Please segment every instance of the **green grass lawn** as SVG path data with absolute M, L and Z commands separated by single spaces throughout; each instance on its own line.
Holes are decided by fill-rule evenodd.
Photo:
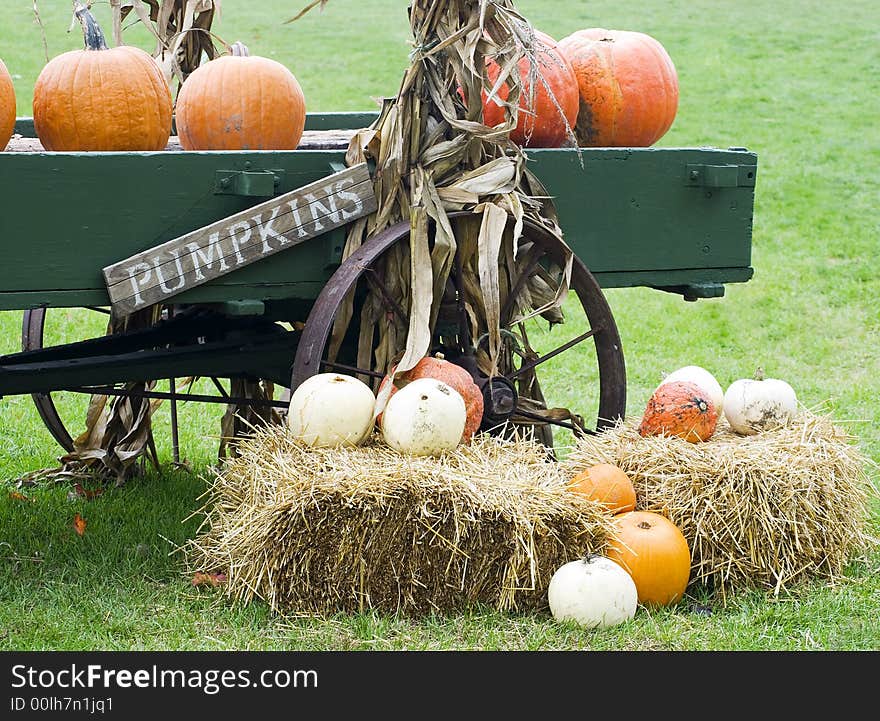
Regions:
M 843 13 L 836 4 L 800 0 L 668 3 L 651 0 L 635 3 L 521 0 L 518 7 L 538 27 L 558 38 L 580 28 L 597 26 L 646 31 L 664 44 L 677 66 L 681 95 L 677 119 L 658 147 L 744 146 L 758 154 L 751 282 L 727 286 L 725 297 L 692 303 L 646 288 L 610 289 L 607 294 L 622 337 L 628 376 L 628 414 L 639 415 L 662 373 L 693 363 L 710 369 L 724 386 L 762 366 L 769 376 L 787 379 L 807 407 L 826 407 L 857 436 L 860 447 L 873 462 L 880 462 L 880 279 L 876 264 L 880 226 L 880 46 L 877 42 L 874 1 L 853 0 Z M 640 612 L 626 625 L 593 633 L 553 623 L 549 616 L 509 616 L 482 609 L 462 616 L 410 620 L 376 615 L 342 616 L 329 619 L 280 619 L 263 606 L 231 607 L 214 592 L 192 588 L 173 549 L 197 532 L 200 498 L 217 446 L 219 408 L 184 407 L 181 444 L 193 473 L 172 468 L 167 406 L 157 414 L 157 442 L 166 467 L 91 501 L 69 500 L 62 485 L 24 490 L 33 502 L 11 499 L 12 481 L 23 473 L 54 465 L 59 452 L 27 396 L 0 399 L 0 503 L 0 649 L 498 649 L 849 650 L 880 649 L 880 552 L 853 561 L 851 581 L 831 588 L 820 582 L 778 599 L 747 593 L 723 608 L 706 599 L 688 597 L 677 608 Z M 324 11 L 287 26 L 279 22 L 299 11 L 305 0 L 267 0 L 258 4 L 227 0 L 214 31 L 226 41 L 242 40 L 255 52 L 283 61 L 301 81 L 310 111 L 373 110 L 376 97 L 394 95 L 408 59 L 406 0 L 331 0 Z M 29 0 L 0 3 L 0 55 L 13 75 L 21 115 L 29 115 L 33 83 L 46 58 Z M 77 31 L 69 33 L 69 3 L 38 2 L 50 56 L 82 45 Z M 82 311 L 51 311 L 54 341 L 101 334 L 101 318 Z M 0 313 L 0 353 L 19 349 L 21 312 Z M 84 537 L 77 536 L 70 522 L 77 511 L 89 522 Z M 149 37 L 135 28 L 125 38 L 149 50 Z M 547 378 L 561 382 L 573 367 L 557 365 Z M 63 399 L 62 408 L 75 421 L 78 411 L 74 399 Z M 875 503 L 871 529 L 880 537 L 880 510 Z M 95 3 L 100 21 L 110 17 L 108 5 Z M 566 353 L 566 364 L 590 362 Z

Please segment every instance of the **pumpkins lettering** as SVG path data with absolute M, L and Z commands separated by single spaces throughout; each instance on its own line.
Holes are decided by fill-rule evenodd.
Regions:
M 98 23 L 87 8 L 78 2 L 75 13 L 83 28 L 86 49 L 69 51 L 56 56 L 44 66 L 36 81 L 33 99 L 33 118 L 35 131 L 44 148 L 50 151 L 158 151 L 166 148 L 171 132 L 173 105 L 170 89 L 160 68 L 152 56 L 139 48 L 131 46 L 108 48 Z
M 569 133 L 574 131 L 578 110 L 578 91 L 574 70 L 559 49 L 555 40 L 547 34 L 536 30 L 537 61 L 539 77 L 533 94 L 529 84 L 530 63 L 528 58 L 522 58 L 518 66 L 523 85 L 518 105 L 517 124 L 510 134 L 510 141 L 525 147 L 559 147 L 564 144 Z M 483 119 L 485 124 L 491 127 L 505 122 L 505 107 L 488 98 L 487 92 L 483 91 Z M 499 65 L 491 59 L 486 62 L 489 81 L 494 85 L 500 73 Z M 509 87 L 503 83 L 497 93 L 498 99 L 503 102 L 509 98 Z
M 576 31 L 559 42 L 559 48 L 573 67 L 579 91 L 579 107 L 575 131 L 579 145 L 589 147 L 648 147 L 657 142 L 671 127 L 678 109 L 679 89 L 677 74 L 671 58 L 661 43 L 651 36 L 641 32 L 598 28 L 590 28 Z
M 305 98 L 298 80 L 286 66 L 272 59 L 251 55 L 244 44 L 236 43 L 232 46 L 232 54 L 219 57 L 201 65 L 189 75 L 179 91 L 176 106 L 176 126 L 181 145 L 186 150 L 293 150 L 298 146 L 304 130 L 306 111 Z
M 632 511 L 614 516 L 614 534 L 606 551 L 606 556 L 619 564 L 631 574 L 638 592 L 638 602 L 646 606 L 668 606 L 677 603 L 683 596 L 689 581 L 691 569 L 691 555 L 687 541 L 679 527 L 666 517 L 657 513 L 648 511 Z
M 708 393 L 694 383 L 686 381 L 663 382 L 654 392 L 648 402 L 638 429 L 640 436 L 662 435 L 677 436 L 689 442 L 695 443 L 708 440 L 714 433 L 718 417 L 715 406 Z
M 6 66 L 0 58 L 0 151 L 4 150 L 8 144 L 14 131 L 16 116 L 16 98 L 12 78 Z

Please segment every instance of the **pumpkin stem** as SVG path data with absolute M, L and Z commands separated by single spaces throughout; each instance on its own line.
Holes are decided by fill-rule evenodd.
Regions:
M 238 41 L 231 45 L 230 50 L 232 55 L 236 57 L 249 57 L 250 53 L 248 49 L 244 44 Z
M 764 370 L 760 365 L 756 369 L 754 376 L 754 379 L 760 381 L 764 380 L 765 377 Z
M 74 9 L 74 14 L 76 18 L 80 23 L 83 29 L 85 49 L 95 51 L 108 49 L 104 35 L 98 23 L 88 8 L 80 2 L 77 2 Z

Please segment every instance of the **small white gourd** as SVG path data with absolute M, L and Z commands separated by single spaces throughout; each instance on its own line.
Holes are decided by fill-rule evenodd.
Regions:
M 638 602 L 638 593 L 634 580 L 624 568 L 607 557 L 596 555 L 590 555 L 584 558 L 564 564 L 552 575 L 548 588 L 548 601 L 553 618 L 558 621 L 574 620 L 578 625 L 588 628 L 604 628 L 622 623 L 635 615 Z
M 373 415 L 375 396 L 369 386 L 353 376 L 336 373 L 322 373 L 309 377 L 295 389 L 291 396 L 286 420 L 288 428 L 297 439 L 313 447 L 332 447 L 344 445 L 358 445 L 368 436 L 374 424 Z
M 434 378 L 420 378 L 409 383 L 390 397 L 381 416 L 381 429 L 385 443 L 399 452 L 422 456 L 436 456 L 457 446 L 461 440 L 467 417 L 466 405 L 462 396 L 450 386 Z
M 760 368 L 754 379 L 745 378 L 736 380 L 725 391 L 723 409 L 724 415 L 733 430 L 742 435 L 751 435 L 780 427 L 788 423 L 797 413 L 798 403 L 795 391 L 785 380 L 764 377 Z

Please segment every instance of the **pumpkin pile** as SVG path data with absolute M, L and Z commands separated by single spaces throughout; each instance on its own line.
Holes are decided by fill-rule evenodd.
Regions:
M 305 98 L 298 80 L 289 69 L 275 60 L 251 54 L 243 43 L 233 43 L 226 54 L 203 63 L 188 75 L 175 100 L 162 69 L 154 57 L 138 47 L 120 44 L 110 49 L 99 24 L 85 3 L 77 2 L 73 13 L 83 28 L 84 48 L 65 52 L 51 59 L 41 70 L 34 88 L 33 113 L 35 131 L 44 149 L 51 151 L 155 151 L 165 149 L 171 136 L 173 115 L 183 150 L 296 150 L 303 133 L 306 114 Z M 0 62 L 0 142 L 5 146 L 13 130 L 15 106 L 8 101 L 12 86 L 5 68 Z
M 759 590 L 778 595 L 807 580 L 844 578 L 844 568 L 874 540 L 868 536 L 869 509 L 878 492 L 866 473 L 871 461 L 861 453 L 854 437 L 840 428 L 829 414 L 802 409 L 791 417 L 768 413 L 760 416 L 766 427 L 747 426 L 737 431 L 722 415 L 711 438 L 695 443 L 671 434 L 643 434 L 640 418 L 629 419 L 595 436 L 581 437 L 563 463 L 572 477 L 599 463 L 616 465 L 633 481 L 637 510 L 615 515 L 618 536 L 625 539 L 625 546 L 614 541 L 605 555 L 621 562 L 642 564 L 653 577 L 662 572 L 664 588 L 656 595 L 654 581 L 639 580 L 640 568 L 631 567 L 642 598 L 667 599 L 680 568 L 679 582 L 709 593 L 721 603 L 741 591 Z M 770 396 L 761 400 L 776 409 L 776 400 L 791 401 L 787 388 L 770 386 Z M 728 390 L 739 409 L 741 391 L 735 381 Z M 686 549 L 690 549 L 689 578 L 684 581 Z
M 153 56 L 136 47 L 118 43 L 109 49 L 101 28 L 85 3 L 75 2 L 74 14 L 83 27 L 84 49 L 65 52 L 46 63 L 35 85 L 33 113 L 36 132 L 46 151 L 148 151 L 165 149 L 172 131 L 172 113 L 183 150 L 296 150 L 304 129 L 306 113 L 305 93 L 290 69 L 273 59 L 251 54 L 243 43 L 236 42 L 215 58 L 215 49 L 187 75 L 174 100 L 165 71 Z M 634 31 L 584 27 L 559 40 L 540 30 L 534 30 L 537 50 L 533 58 L 521 58 L 517 67 L 522 87 L 513 98 L 503 70 L 493 58 L 486 58 L 486 72 L 493 86 L 491 92 L 482 91 L 483 122 L 490 127 L 504 127 L 508 113 L 517 108 L 517 123 L 508 135 L 511 142 L 528 148 L 652 146 L 669 130 L 677 114 L 679 91 L 675 66 L 663 45 L 650 35 Z M 0 145 L 11 138 L 15 107 L 9 104 L 12 83 L 0 61 Z

